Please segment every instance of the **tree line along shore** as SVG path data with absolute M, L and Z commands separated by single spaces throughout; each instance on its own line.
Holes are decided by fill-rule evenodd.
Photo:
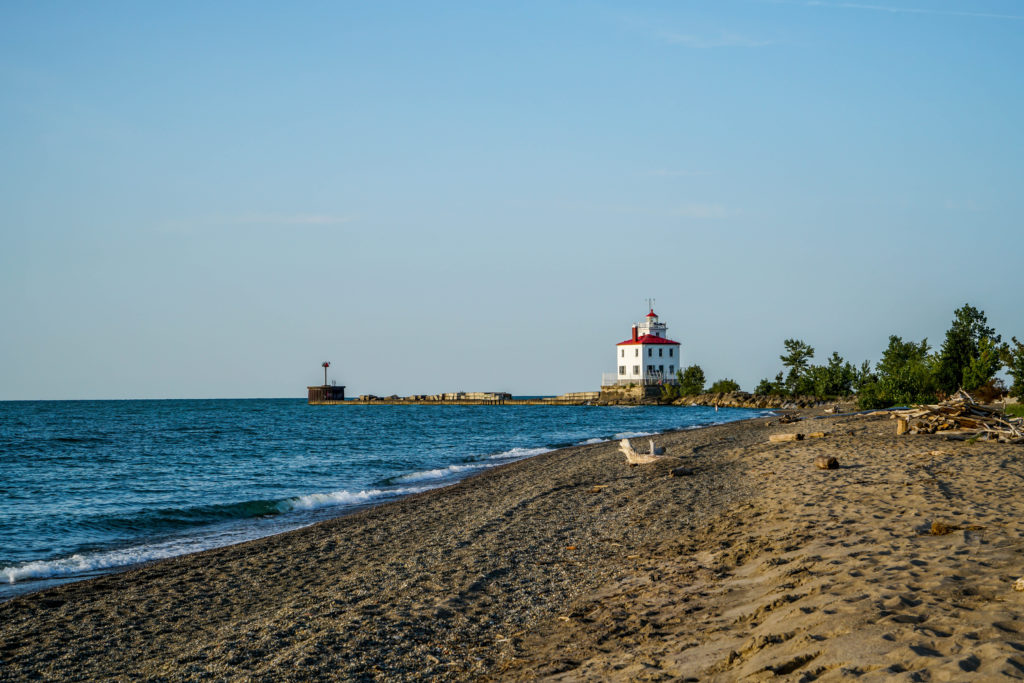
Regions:
M 698 364 L 678 370 L 676 384 L 662 386 L 658 401 L 680 404 L 733 405 L 745 407 L 803 407 L 831 401 L 849 402 L 864 410 L 919 403 L 935 403 L 963 389 L 985 402 L 1007 400 L 1007 412 L 1024 416 L 1024 409 L 1018 403 L 1024 396 L 1024 344 L 1014 336 L 1008 343 L 988 323 L 986 314 L 968 303 L 956 310 L 951 324 L 940 347 L 933 350 L 926 338 L 918 342 L 891 335 L 879 361 L 873 366 L 867 359 L 858 367 L 834 351 L 823 364 L 814 364 L 815 348 L 799 338 L 786 339 L 780 359 L 783 368 L 773 378 L 763 378 L 752 394 L 741 392 L 738 384 L 730 379 L 720 379 L 705 390 L 706 376 Z M 1012 382 L 1009 386 L 997 375 L 1004 370 Z
M 1018 403 L 1024 396 L 1024 345 L 1015 335 L 1007 342 L 988 323 L 986 314 L 968 303 L 957 309 L 940 347 L 933 350 L 926 337 L 919 342 L 892 335 L 877 364 L 866 360 L 857 367 L 835 351 L 821 364 L 812 363 L 817 350 L 802 339 L 792 338 L 783 341 L 784 353 L 779 356 L 782 367 L 773 378 L 763 378 L 752 393 L 741 390 L 740 384 L 729 378 L 718 379 L 708 386 L 704 370 L 696 364 L 677 370 L 675 381 L 653 386 L 628 384 L 602 387 L 600 392 L 574 392 L 553 397 L 517 398 L 505 392 L 450 393 L 433 395 L 391 396 L 360 395 L 356 400 L 330 401 L 309 401 L 313 404 L 334 405 L 383 404 L 520 405 L 693 405 L 771 409 L 796 409 L 839 404 L 845 408 L 876 409 L 902 405 L 939 402 L 963 389 L 983 402 L 1005 401 L 1007 413 L 1024 417 L 1024 407 Z M 1009 386 L 999 375 L 1003 370 L 1011 380 Z

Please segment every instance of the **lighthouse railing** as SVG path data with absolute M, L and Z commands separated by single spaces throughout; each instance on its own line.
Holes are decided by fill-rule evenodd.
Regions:
M 601 386 L 626 386 L 631 384 L 647 386 L 650 385 L 677 384 L 677 378 L 673 375 L 669 375 L 655 372 L 653 373 L 646 373 L 643 377 L 629 376 L 622 376 L 615 373 L 602 373 L 602 381 Z

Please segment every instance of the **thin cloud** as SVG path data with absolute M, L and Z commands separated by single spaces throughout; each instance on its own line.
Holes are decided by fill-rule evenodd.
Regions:
M 984 211 L 983 207 L 973 200 L 969 199 L 965 200 L 951 200 L 947 199 L 942 204 L 943 208 L 949 211 L 975 212 L 975 213 Z
M 722 204 L 710 203 L 692 202 L 674 206 L 645 206 L 617 204 L 580 202 L 568 202 L 560 204 L 560 208 L 572 211 L 591 213 L 614 214 L 629 216 L 641 216 L 649 218 L 686 218 L 706 220 L 714 220 L 727 218 L 741 214 L 742 210 L 731 208 Z
M 653 169 L 646 172 L 646 175 L 656 177 L 694 177 L 709 176 L 713 173 L 709 171 L 679 170 L 675 170 L 663 168 Z
M 818 7 L 881 12 L 895 14 L 939 15 L 948 16 L 1016 20 L 1024 20 L 1024 15 L 1018 15 L 958 10 L 946 10 L 930 8 L 917 8 L 853 2 L 835 2 L 823 0 L 771 0 L 775 4 L 786 4 L 810 7 Z
M 189 232 L 200 229 L 227 228 L 242 226 L 254 227 L 261 226 L 285 228 L 290 227 L 318 227 L 340 225 L 352 222 L 355 217 L 326 214 L 309 214 L 299 213 L 293 214 L 250 213 L 230 216 L 210 216 L 166 221 L 159 227 L 165 232 Z
M 674 216 L 689 218 L 709 220 L 726 218 L 731 212 L 727 207 L 717 204 L 710 204 L 692 203 L 678 207 L 669 213 Z
M 667 32 L 661 32 L 661 38 L 669 43 L 695 49 L 738 48 L 758 48 L 773 45 L 770 41 L 757 40 L 734 33 L 724 33 L 717 36 L 701 36 L 697 35 Z
M 224 222 L 239 225 L 287 225 L 291 226 L 314 225 L 336 225 L 350 222 L 354 219 L 349 216 L 339 216 L 320 214 L 250 214 L 225 220 Z

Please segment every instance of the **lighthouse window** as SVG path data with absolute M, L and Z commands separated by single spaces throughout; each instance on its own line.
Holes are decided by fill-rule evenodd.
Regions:
M 635 356 L 639 356 L 639 349 L 635 349 Z
M 648 349 L 648 356 L 651 357 L 653 356 L 653 349 Z
M 620 357 L 624 357 L 624 349 L 622 349 L 621 352 Z
M 673 374 L 674 372 L 674 365 L 670 365 L 669 368 L 669 374 Z
M 659 357 L 662 357 L 663 355 L 663 349 L 660 349 L 659 347 Z
M 625 375 L 626 373 L 626 366 L 619 366 L 619 374 L 621 375 Z
M 674 349 L 673 348 L 669 348 L 669 356 L 672 357 Z

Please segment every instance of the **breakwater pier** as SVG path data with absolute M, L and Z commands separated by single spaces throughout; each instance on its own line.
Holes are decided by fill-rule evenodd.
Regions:
M 574 392 L 551 397 L 514 398 L 511 394 L 501 392 L 456 392 L 430 395 L 390 396 L 362 395 L 352 399 L 333 399 L 310 391 L 308 403 L 312 405 L 487 405 L 593 405 L 599 400 L 600 392 Z

